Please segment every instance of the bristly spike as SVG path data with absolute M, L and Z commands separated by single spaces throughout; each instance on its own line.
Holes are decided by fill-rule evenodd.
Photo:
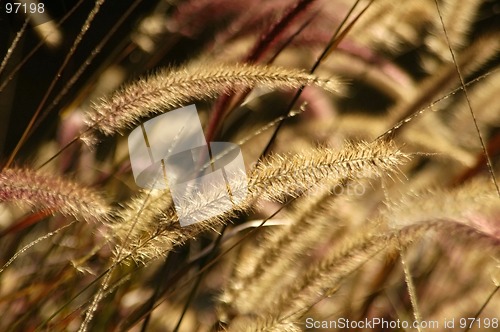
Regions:
M 110 136 L 123 131 L 136 125 L 141 117 L 155 115 L 200 99 L 212 98 L 225 93 L 241 91 L 259 85 L 274 89 L 283 88 L 296 88 L 306 85 L 316 85 L 333 92 L 338 90 L 340 84 L 337 80 L 330 78 L 326 79 L 315 76 L 296 69 L 288 69 L 280 67 L 242 64 L 195 63 L 178 69 L 169 69 L 163 70 L 156 74 L 142 79 L 125 87 L 108 98 L 104 98 L 93 106 L 93 110 L 87 113 L 86 121 L 89 126 L 86 131 L 82 133 L 81 138 L 89 144 L 95 143 L 97 132 Z
M 327 184 L 331 185 L 347 180 L 355 180 L 380 177 L 397 170 L 398 166 L 406 162 L 410 156 L 399 150 L 392 142 L 377 141 L 373 143 L 360 142 L 356 143 L 349 142 L 339 152 L 328 148 L 318 148 L 299 155 L 276 155 L 262 161 L 249 177 L 241 176 L 241 184 L 231 187 L 232 193 L 239 197 L 240 191 L 248 189 L 246 198 L 231 210 L 210 219 L 185 227 L 181 227 L 178 220 L 191 214 L 203 215 L 208 214 L 216 215 L 215 211 L 225 211 L 221 206 L 224 194 L 216 190 L 199 195 L 194 195 L 185 200 L 186 204 L 178 207 L 176 212 L 172 207 L 170 194 L 157 191 L 148 191 L 133 199 L 119 214 L 121 221 L 110 225 L 110 233 L 118 242 L 117 248 L 139 262 L 160 257 L 173 248 L 197 236 L 200 232 L 225 223 L 238 213 L 250 210 L 256 199 L 275 201 L 281 201 L 286 197 L 299 196 L 315 187 Z

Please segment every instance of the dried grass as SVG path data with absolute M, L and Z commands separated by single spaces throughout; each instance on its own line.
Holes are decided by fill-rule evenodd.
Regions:
M 391 321 L 423 321 L 467 317 L 492 318 L 498 314 L 498 262 L 500 243 L 498 168 L 500 149 L 498 100 L 499 74 L 499 25 L 491 1 L 406 1 L 288 0 L 256 1 L 251 8 L 233 0 L 129 3 L 98 0 L 89 8 L 79 2 L 55 27 L 65 42 L 47 52 L 30 28 L 31 20 L 22 20 L 7 42 L 0 65 L 0 104 L 5 111 L 0 112 L 0 141 L 0 225 L 1 249 L 0 330 L 39 330 L 98 331 L 117 330 L 168 331 L 303 331 L 307 319 L 357 321 L 381 317 Z M 244 155 L 246 172 L 225 175 L 237 179 L 229 189 L 233 197 L 244 196 L 228 210 L 224 201 L 229 188 L 215 188 L 186 196 L 183 204 L 174 204 L 170 190 L 142 190 L 134 183 L 125 134 L 149 118 L 195 102 L 208 140 L 235 142 Z M 204 220 L 182 228 L 178 220 L 203 215 Z M 36 171 L 32 164 L 44 165 Z

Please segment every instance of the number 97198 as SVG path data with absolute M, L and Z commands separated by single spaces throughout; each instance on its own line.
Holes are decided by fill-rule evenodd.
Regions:
M 45 12 L 45 8 L 44 3 L 31 2 L 27 1 L 23 1 L 21 2 L 9 2 L 5 3 L 4 7 L 5 9 L 5 13 L 9 14 L 13 13 L 15 14 L 19 13 L 24 14 L 36 14 L 36 13 L 40 14 Z

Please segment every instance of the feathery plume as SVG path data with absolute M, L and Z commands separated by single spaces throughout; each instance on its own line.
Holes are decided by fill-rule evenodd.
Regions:
M 498 251 L 499 240 L 476 230 L 471 227 L 449 219 L 421 220 L 413 224 L 397 229 L 381 233 L 373 229 L 367 231 L 362 234 L 348 237 L 340 247 L 330 253 L 320 261 L 313 265 L 290 284 L 282 288 L 283 292 L 276 298 L 269 300 L 270 304 L 254 306 L 253 312 L 245 314 L 260 317 L 273 317 L 267 320 L 279 322 L 285 319 L 292 321 L 298 319 L 316 303 L 319 297 L 333 294 L 338 288 L 343 279 L 358 269 L 366 262 L 382 252 L 388 255 L 405 249 L 429 232 L 439 232 L 459 241 L 463 239 L 470 240 L 476 244 L 480 243 L 482 247 Z
M 89 144 L 95 143 L 96 133 L 100 132 L 106 135 L 112 135 L 138 124 L 139 118 L 156 114 L 165 110 L 181 106 L 192 100 L 215 97 L 220 94 L 241 91 L 259 85 L 274 89 L 279 88 L 296 88 L 306 85 L 315 85 L 320 86 L 330 91 L 336 91 L 339 85 L 338 81 L 334 79 L 323 79 L 296 69 L 287 69 L 279 67 L 241 64 L 192 64 L 179 69 L 161 71 L 157 74 L 140 80 L 127 86 L 110 97 L 102 99 L 100 103 L 94 105 L 92 111 L 87 114 L 88 128 L 80 137 Z
M 105 201 L 101 196 L 92 190 L 74 182 L 62 179 L 56 176 L 25 168 L 6 168 L 0 174 L 0 202 L 14 202 L 20 204 L 27 204 L 33 207 L 44 210 L 48 210 L 79 218 L 86 220 L 104 220 L 110 211 L 110 208 L 104 203 Z
M 372 231 L 357 236 L 352 236 L 347 239 L 341 249 L 335 250 L 317 264 L 313 265 L 288 287 L 284 291 L 272 307 L 256 309 L 275 313 L 274 316 L 278 321 L 282 316 L 292 320 L 299 317 L 316 302 L 319 294 L 324 294 L 332 295 L 337 289 L 342 280 L 359 268 L 366 262 L 378 254 L 384 252 L 388 254 L 403 250 L 418 240 L 429 231 L 440 231 L 448 233 L 465 232 L 457 222 L 446 220 L 435 220 L 431 221 L 424 221 L 382 234 L 377 234 Z
M 299 203 L 298 210 L 292 217 L 293 223 L 276 229 L 256 251 L 246 255 L 244 260 L 239 261 L 237 268 L 240 272 L 238 276 L 233 276 L 221 297 L 221 302 L 228 304 L 240 314 L 252 312 L 256 306 L 260 306 L 269 300 L 269 295 L 276 291 L 281 291 L 275 286 L 283 281 L 283 271 L 291 271 L 296 264 L 318 244 L 318 240 L 327 236 L 349 217 L 343 213 L 339 207 L 347 203 L 337 195 L 332 194 L 330 188 L 326 188 L 322 193 L 305 199 Z M 225 307 L 221 307 L 220 313 L 224 314 Z M 330 213 L 337 210 L 335 214 Z
M 177 220 L 193 215 L 216 214 L 212 211 L 225 211 L 219 206 L 224 202 L 222 190 L 207 191 L 200 195 L 181 200 L 189 203 L 174 210 L 171 204 L 165 205 L 170 194 L 157 192 L 158 197 L 144 205 L 145 193 L 120 213 L 122 221 L 111 226 L 111 232 L 121 245 L 127 243 L 124 254 L 129 254 L 135 259 L 143 261 L 160 257 L 177 245 L 195 237 L 202 231 L 215 228 L 231 219 L 238 212 L 248 211 L 256 199 L 264 199 L 274 201 L 281 201 L 286 197 L 299 196 L 304 192 L 318 185 L 351 179 L 378 177 L 393 171 L 410 157 L 391 143 L 379 141 L 373 143 L 348 143 L 339 152 L 328 148 L 319 148 L 301 155 L 281 155 L 273 156 L 259 163 L 247 182 L 244 176 L 234 177 L 242 180 L 230 188 L 235 197 L 243 197 L 247 188 L 246 199 L 234 206 L 233 209 L 202 222 L 196 223 L 182 228 Z M 142 218 L 142 213 L 156 215 L 156 217 Z M 159 202 L 160 206 L 152 202 Z
M 480 177 L 473 180 L 457 188 L 451 189 L 436 188 L 418 192 L 411 192 L 404 195 L 398 200 L 392 200 L 387 203 L 387 208 L 380 214 L 392 228 L 399 228 L 405 225 L 413 224 L 420 220 L 440 219 L 449 218 L 467 225 L 474 227 L 484 233 L 500 238 L 500 227 L 496 221 L 500 212 L 498 196 L 488 179 Z
M 259 164 L 250 179 L 249 188 L 253 188 L 253 192 L 258 193 L 256 197 L 269 200 L 281 200 L 287 196 L 297 196 L 312 186 L 324 183 L 328 179 L 329 186 L 334 180 L 341 181 L 348 179 L 370 178 L 379 177 L 394 170 L 405 161 L 409 159 L 408 155 L 397 149 L 394 143 L 377 141 L 372 143 L 362 142 L 348 143 L 339 151 L 324 147 L 311 150 L 304 154 L 271 156 L 265 161 Z

